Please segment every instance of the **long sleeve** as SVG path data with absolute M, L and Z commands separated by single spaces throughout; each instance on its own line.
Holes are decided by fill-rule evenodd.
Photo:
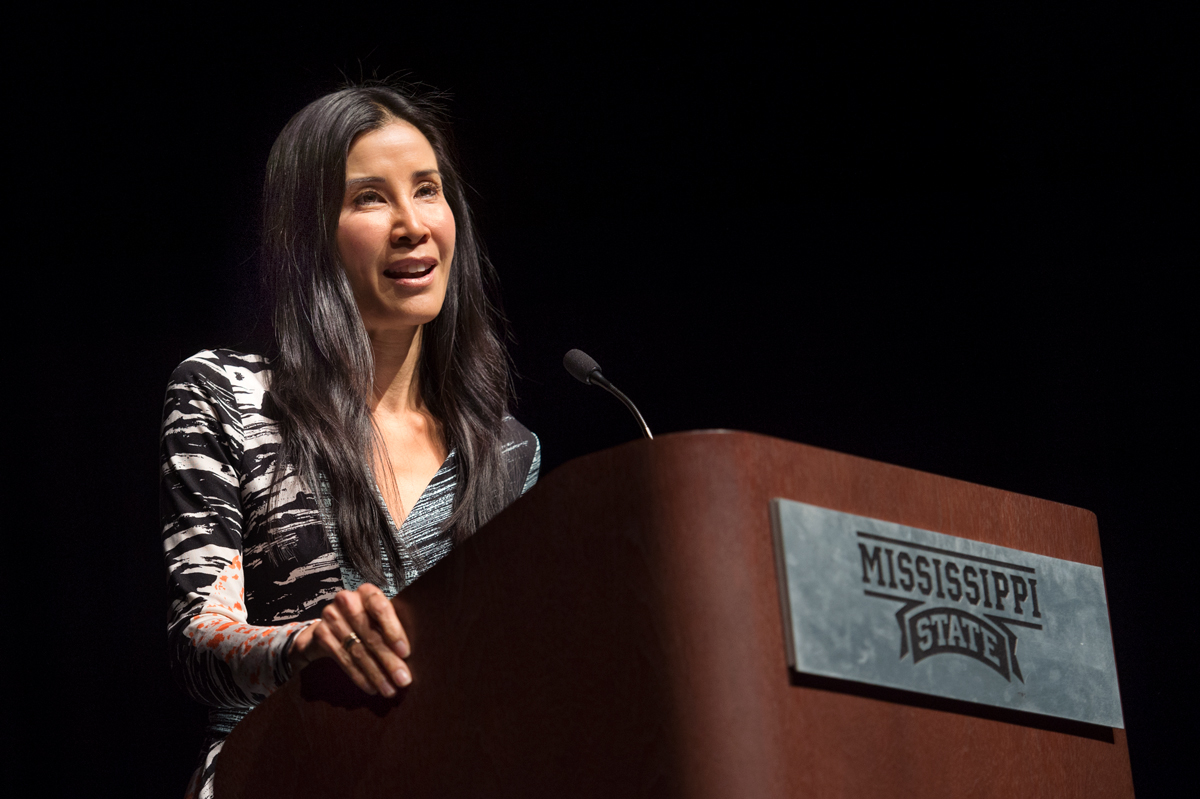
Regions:
M 246 433 L 229 366 L 216 353 L 204 352 L 186 361 L 174 372 L 167 390 L 161 444 L 161 503 L 162 539 L 167 568 L 169 599 L 168 635 L 172 668 L 177 680 L 195 700 L 216 707 L 249 707 L 258 703 L 290 677 L 286 654 L 291 638 L 311 622 L 293 622 L 270 627 L 247 624 L 244 555 L 243 498 L 250 477 L 245 467 Z M 270 476 L 255 475 L 252 480 L 260 482 Z

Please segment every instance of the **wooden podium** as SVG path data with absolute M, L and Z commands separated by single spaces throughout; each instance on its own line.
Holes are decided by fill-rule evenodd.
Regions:
M 391 700 L 362 695 L 329 661 L 315 663 L 253 711 L 231 734 L 217 762 L 217 799 L 272 797 L 670 797 L 739 799 L 753 797 L 1126 797 L 1134 795 L 1125 733 L 1119 730 L 788 672 L 768 504 L 778 497 L 1092 565 L 1102 565 L 1095 516 L 1081 509 L 766 437 L 737 432 L 699 432 L 638 441 L 572 461 L 552 474 L 394 600 L 412 642 L 413 685 Z

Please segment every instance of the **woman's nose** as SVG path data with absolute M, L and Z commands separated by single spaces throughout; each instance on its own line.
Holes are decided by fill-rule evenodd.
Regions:
M 429 234 L 429 228 L 417 208 L 411 202 L 398 204 L 394 213 L 391 235 L 392 245 L 401 246 L 411 246 L 421 243 Z

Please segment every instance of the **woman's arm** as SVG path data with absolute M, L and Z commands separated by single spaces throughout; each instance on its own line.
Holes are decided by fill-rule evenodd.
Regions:
M 184 362 L 175 372 L 168 387 L 162 434 L 161 508 L 170 600 L 168 630 L 173 671 L 181 685 L 195 700 L 218 707 L 252 707 L 307 663 L 331 655 L 364 692 L 389 695 L 412 680 L 402 658 L 409 654 L 409 643 L 389 601 L 377 587 L 368 584 L 355 591 L 341 591 L 322 609 L 322 619 L 267 626 L 248 624 L 244 570 L 243 492 L 249 483 L 257 491 L 272 478 L 270 474 L 248 474 L 244 417 L 238 403 L 239 390 L 245 397 L 246 385 L 236 388 L 229 374 L 240 370 L 223 362 L 228 356 L 206 352 Z M 261 419 L 250 433 L 259 437 L 259 449 L 251 452 L 249 461 L 261 462 Z M 300 572 L 312 565 L 296 564 Z
M 276 626 L 247 625 L 243 567 L 242 458 L 244 443 L 242 422 L 230 380 L 216 353 L 202 353 L 182 363 L 171 377 L 165 403 L 160 466 L 162 537 L 167 569 L 169 600 L 168 634 L 172 669 L 181 686 L 197 701 L 219 707 L 252 707 L 288 679 L 291 671 L 286 655 L 291 639 L 314 622 L 298 622 Z

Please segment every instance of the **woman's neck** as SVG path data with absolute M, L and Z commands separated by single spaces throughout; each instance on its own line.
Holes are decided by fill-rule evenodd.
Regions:
M 404 330 L 368 331 L 374 360 L 375 371 L 374 390 L 369 403 L 373 414 L 392 416 L 424 411 L 419 389 L 417 365 L 421 348 L 422 328 L 419 326 Z
M 372 466 L 386 506 L 397 524 L 402 523 L 448 455 L 440 425 L 421 401 L 418 362 L 422 344 L 422 328 L 415 327 L 408 330 L 368 331 L 375 363 L 375 384 L 370 406 L 379 446 L 374 452 Z

